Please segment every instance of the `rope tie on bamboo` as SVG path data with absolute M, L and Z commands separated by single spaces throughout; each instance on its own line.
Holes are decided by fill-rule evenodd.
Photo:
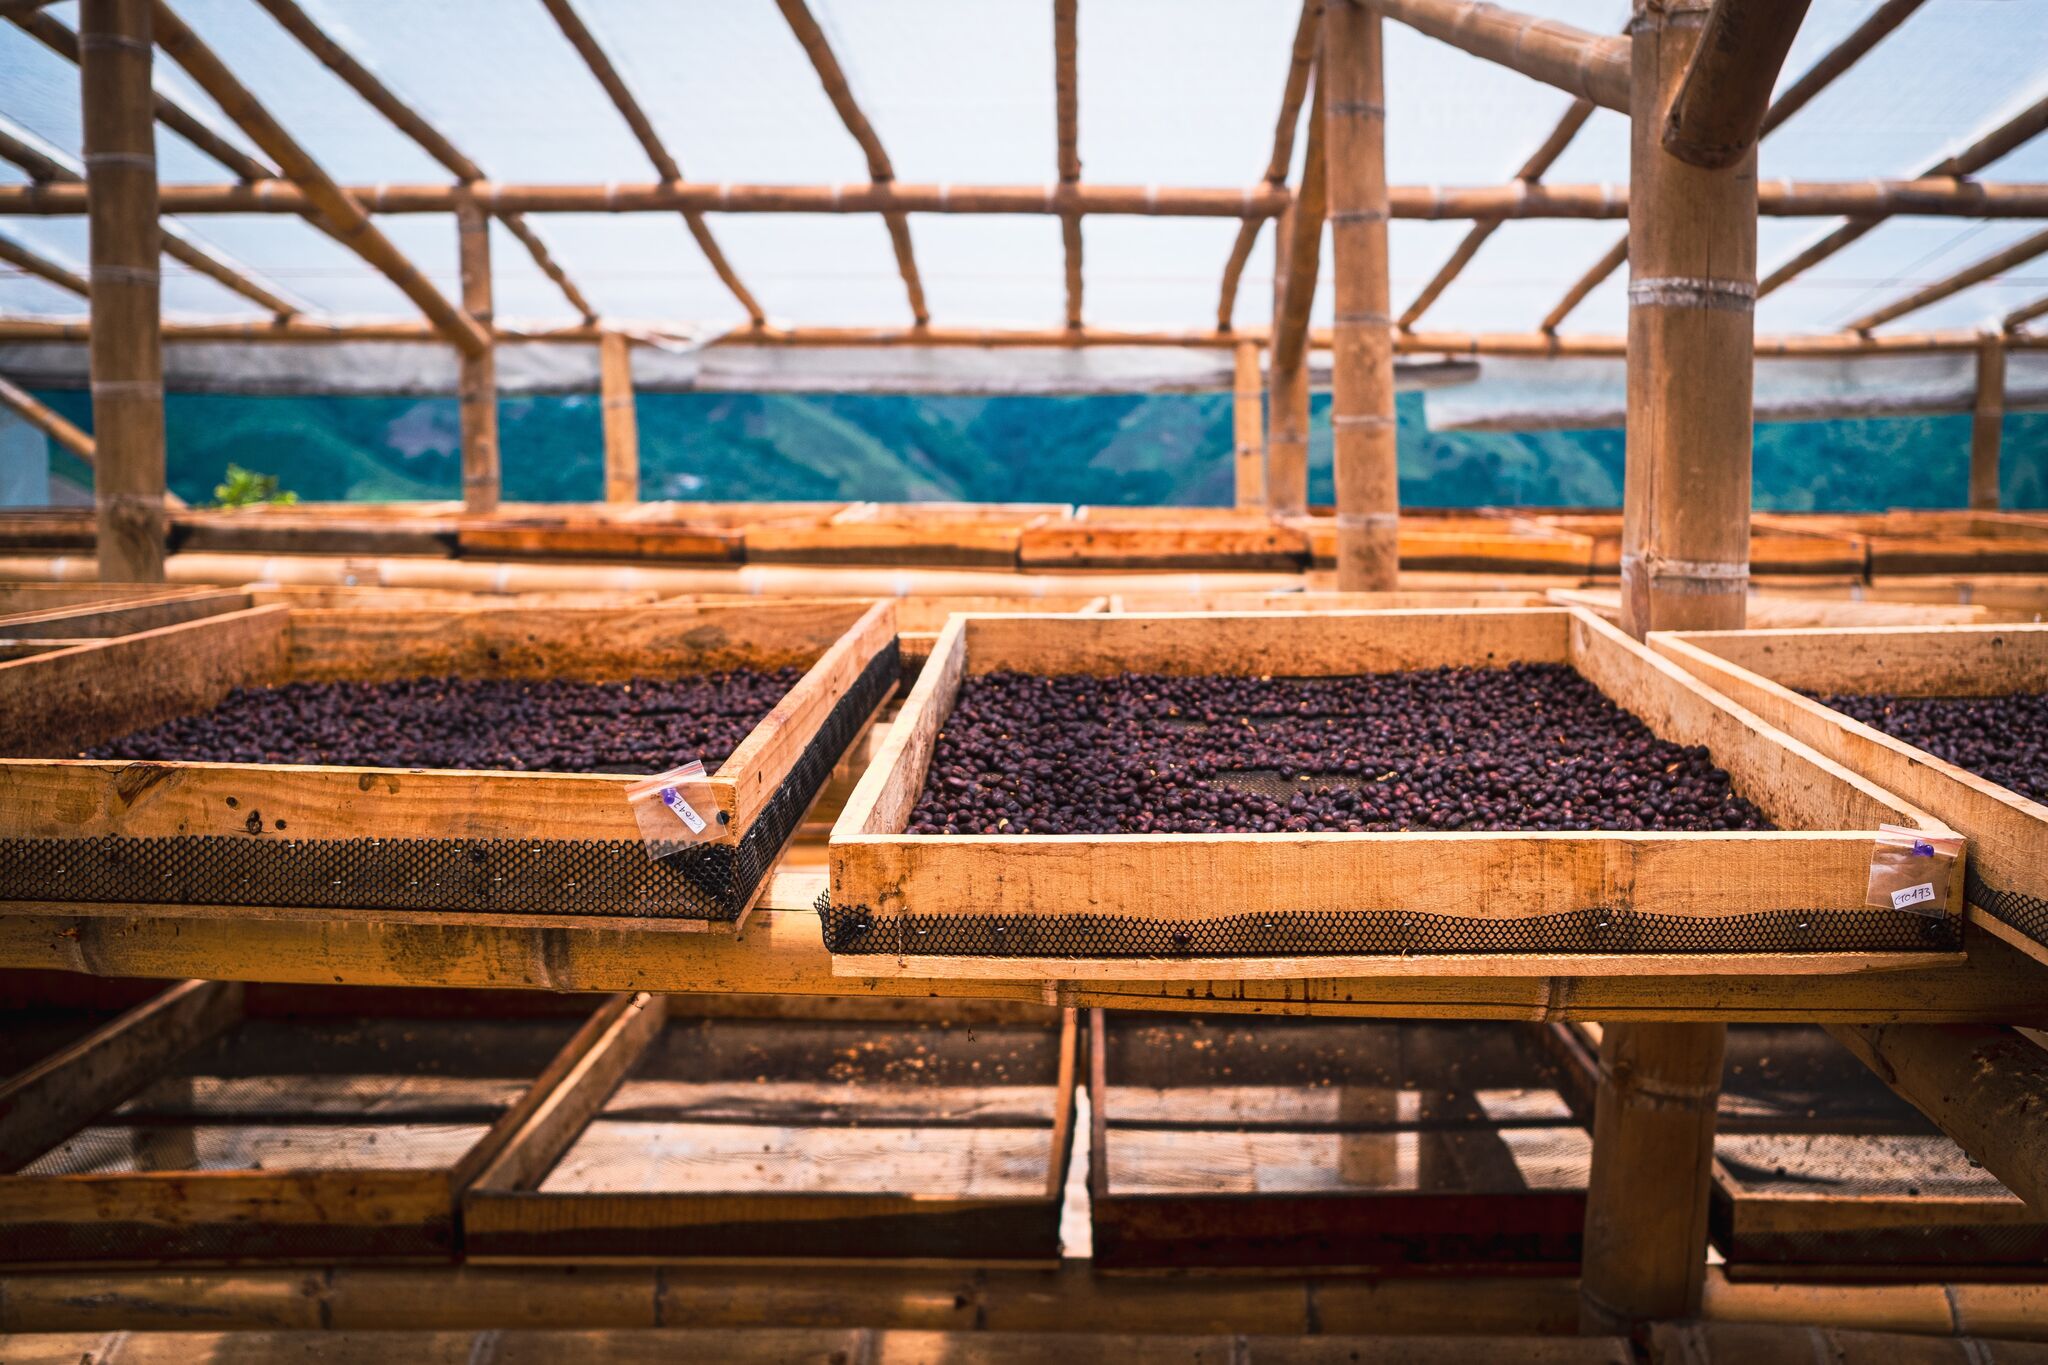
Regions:
M 1333 414 L 1331 420 L 1333 427 L 1386 427 L 1395 425 L 1398 419 L 1393 415 L 1374 413 L 1370 414 Z
M 1335 518 L 1336 527 L 1341 530 L 1363 530 L 1370 531 L 1398 529 L 1399 513 L 1377 513 L 1359 514 L 1338 512 Z
M 1351 116 L 1384 119 L 1386 111 L 1384 104 L 1363 100 L 1335 100 L 1329 102 L 1328 108 L 1335 113 Z
M 1328 221 L 1335 225 L 1358 223 L 1383 223 L 1388 221 L 1389 215 L 1385 210 L 1373 209 L 1363 209 L 1332 212 L 1327 214 Z
M 139 380 L 92 380 L 90 390 L 95 400 L 106 398 L 115 400 L 126 399 L 140 399 L 148 401 L 160 401 L 164 392 L 161 381 Z
M 78 39 L 81 52 L 117 52 L 148 53 L 152 47 L 149 41 L 125 35 L 95 31 L 79 33 Z
M 160 279 L 160 272 L 155 266 L 131 266 L 112 264 L 98 264 L 90 268 L 90 280 L 95 285 L 157 285 Z
M 1652 586 L 1683 595 L 1730 595 L 1746 593 L 1750 569 L 1748 561 L 1688 560 L 1647 553 L 1624 553 L 1620 558 L 1621 575 L 1625 581 L 1645 577 Z
M 1638 278 L 1627 286 L 1630 306 L 1655 307 L 1676 307 L 1747 313 L 1754 312 L 1757 291 L 1754 282 L 1690 277 Z
M 88 169 L 124 167 L 145 170 L 155 175 L 157 159 L 153 153 L 104 150 L 86 152 L 83 159 Z
M 1384 326 L 1392 324 L 1389 313 L 1374 311 L 1356 311 L 1335 313 L 1333 321 L 1338 324 L 1377 326 Z

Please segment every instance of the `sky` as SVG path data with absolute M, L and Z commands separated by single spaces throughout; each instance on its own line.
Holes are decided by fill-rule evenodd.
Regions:
M 1256 182 L 1269 156 L 1299 0 L 1079 0 L 1080 151 L 1085 181 L 1232 188 Z M 300 0 L 323 27 L 497 180 L 588 183 L 652 179 L 644 153 L 538 0 Z M 861 103 L 904 182 L 1041 184 L 1057 174 L 1050 0 L 810 0 Z M 580 0 L 579 8 L 693 181 L 824 184 L 866 179 L 865 163 L 772 0 Z M 1927 0 L 1898 31 L 1762 144 L 1762 176 L 1842 180 L 1910 177 L 2048 93 L 2048 11 L 2041 0 Z M 1389 22 L 1386 55 L 1390 181 L 1399 184 L 1501 184 L 1549 133 L 1570 97 Z M 344 183 L 446 181 L 447 173 L 317 62 L 251 0 L 180 0 L 176 8 L 329 172 Z M 873 215 L 709 215 L 713 233 L 773 321 L 791 325 L 908 325 L 909 310 L 882 222 Z M 1064 275 L 1057 219 L 914 214 L 910 228 L 936 326 L 1053 327 L 1063 319 Z M 543 215 L 533 219 L 571 276 L 609 317 L 721 328 L 745 321 L 675 215 Z M 1203 329 L 1211 325 L 1235 221 L 1091 217 L 1084 224 L 1087 322 L 1113 328 Z M 1760 332 L 1825 331 L 2039 230 L 2041 223 L 1896 218 L 1758 305 Z M 1419 324 L 1425 330 L 1528 331 L 1626 228 L 1619 221 L 1507 222 Z M 413 315 L 397 289 L 326 237 L 287 217 L 188 217 L 186 229 L 326 313 L 348 317 Z M 0 115 L 73 156 L 80 143 L 76 70 L 11 25 L 0 24 Z M 1887 331 L 1986 325 L 2048 293 L 2048 256 L 1891 324 Z M 517 243 L 497 227 L 493 245 L 500 319 L 568 321 L 574 314 Z M 1465 234 L 1468 224 L 1397 221 L 1390 232 L 1395 307 L 1413 298 Z M 1547 177 L 1557 183 L 1627 180 L 1627 120 L 1599 110 Z M 447 294 L 457 291 L 453 217 L 385 216 L 379 225 Z M 1814 0 L 1780 80 L 1788 84 L 1873 10 L 1876 0 Z M 205 279 L 166 265 L 167 316 L 247 316 L 252 305 Z M 75 267 L 87 256 L 83 219 L 4 218 L 0 232 Z M 0 266 L 0 312 L 76 317 L 80 299 Z M 1627 0 L 1516 0 L 1517 8 L 1600 32 L 1619 32 Z M 1760 274 L 1837 225 L 1835 220 L 1761 220 Z M 1563 330 L 1614 333 L 1625 327 L 1625 271 L 1589 295 Z M 1261 233 L 1238 296 L 1237 321 L 1263 323 L 1271 305 L 1271 229 Z M 158 159 L 166 182 L 223 182 L 229 174 L 161 127 Z M 1987 168 L 1984 179 L 2048 182 L 2048 135 Z M 227 128 L 227 120 L 159 55 L 157 84 Z M 1327 277 L 1314 316 L 1330 319 Z M 75 2 L 49 11 L 75 27 Z

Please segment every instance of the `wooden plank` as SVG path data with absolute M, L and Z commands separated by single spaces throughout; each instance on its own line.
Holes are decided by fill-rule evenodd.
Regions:
M 1169 525 L 1125 520 L 1103 508 L 1085 521 L 1049 522 L 1022 529 L 1017 559 L 1026 571 L 1067 571 L 1080 569 L 1287 570 L 1306 567 L 1309 543 L 1303 533 L 1280 521 L 1222 511 L 1188 515 Z
M 167 1068 L 175 1059 L 236 1023 L 242 1014 L 242 987 L 237 983 L 194 981 L 182 982 L 0 1085 L 0 1171 L 14 1171 L 109 1109 Z
M 878 834 L 903 828 L 921 790 L 940 728 L 950 714 L 966 664 L 967 617 L 955 616 L 948 621 L 931 647 L 931 660 L 925 665 L 874 760 L 855 786 L 834 828 L 834 834 Z
M 229 612 L 245 610 L 254 605 L 249 594 L 238 590 L 191 590 L 156 600 L 86 608 L 62 608 L 0 617 L 0 635 L 79 640 L 137 634 Z
M 1030 981 L 1070 984 L 1116 982 L 1297 981 L 1322 977 L 1552 978 L 1577 975 L 1619 978 L 1715 973 L 1738 977 L 1821 976 L 1920 970 L 1926 966 L 1927 953 L 1810 952 L 1793 955 L 1707 952 L 1681 953 L 1506 953 L 1220 957 L 1186 959 L 962 956 L 867 954 L 835 956 L 832 969 L 837 977 L 879 980 L 983 982 Z
M 666 999 L 641 992 L 613 997 L 580 1030 L 512 1112 L 498 1126 L 507 1134 L 501 1147 L 470 1181 L 466 1164 L 456 1170 L 453 1183 L 468 1196 L 478 1192 L 532 1188 L 572 1144 L 662 1028 L 666 1015 Z

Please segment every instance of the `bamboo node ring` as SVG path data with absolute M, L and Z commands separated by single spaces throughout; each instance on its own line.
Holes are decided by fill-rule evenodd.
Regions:
M 99 167 L 129 167 L 148 170 L 154 173 L 158 161 L 153 153 L 104 150 L 86 152 L 82 158 L 88 169 Z
M 1367 427 L 1382 428 L 1395 425 L 1397 418 L 1391 414 L 1358 414 L 1332 415 L 1331 420 L 1333 427 Z
M 1757 291 L 1754 282 L 1688 277 L 1634 279 L 1628 286 L 1628 297 L 1631 307 L 1680 307 L 1748 313 L 1754 311 Z

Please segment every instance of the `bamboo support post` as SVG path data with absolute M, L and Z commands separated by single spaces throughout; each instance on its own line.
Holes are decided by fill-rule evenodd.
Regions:
M 1708 1203 L 1714 1129 L 1726 1035 L 1725 1024 L 1607 1023 L 1602 1033 L 1580 1289 L 1582 1330 L 1599 1332 L 1655 1319 L 1695 1317 L 1699 1312 L 1705 1279 Z
M 89 218 L 92 332 L 90 358 L 96 457 L 94 478 L 99 577 L 115 582 L 164 581 L 166 484 L 156 163 L 151 74 L 153 56 L 151 0 L 82 0 L 79 39 L 86 176 L 91 189 Z
M 1962 151 L 1933 164 L 1921 179 L 1969 177 L 2048 129 L 2048 97 L 2043 98 L 1976 140 Z M 1890 214 L 1880 212 L 1854 218 L 1802 250 L 1762 280 L 1757 291 L 1760 298 L 1865 236 Z
M 1327 190 L 1323 82 L 1319 75 L 1310 112 L 1305 165 L 1300 195 L 1276 230 L 1275 309 L 1268 356 L 1270 390 L 1265 491 L 1268 511 L 1282 515 L 1301 514 L 1307 510 L 1308 448 L 1310 417 L 1308 323 L 1318 269 Z
M 2048 229 L 2028 237 L 1962 270 L 1848 323 L 1846 330 L 1864 332 L 1918 310 L 2048 253 Z
M 1257 508 L 1264 506 L 1265 457 L 1263 434 L 1263 381 L 1260 358 L 1261 347 L 1257 341 L 1240 341 L 1233 348 L 1234 362 L 1233 416 L 1235 505 L 1240 509 Z
M 0 404 L 14 412 L 74 455 L 88 463 L 95 462 L 95 444 L 92 437 L 26 391 L 4 377 L 0 377 Z
M 1267 187 L 1283 188 L 1291 167 L 1293 145 L 1313 63 L 1323 0 L 1304 0 L 1290 52 L 1290 62 L 1274 136 L 1273 147 L 1264 179 Z M 1232 330 L 1239 284 L 1263 220 L 1249 217 L 1241 223 L 1223 272 L 1218 309 L 1218 331 Z
M 639 502 L 639 457 L 629 338 L 620 333 L 607 331 L 600 340 L 600 366 L 604 459 L 604 496 L 606 503 L 627 504 Z
M 1326 0 L 1319 81 L 1326 82 L 1328 194 L 1334 292 L 1332 431 L 1337 512 L 1337 581 L 1339 591 L 1392 591 L 1398 580 L 1398 474 L 1385 167 L 1385 104 L 1380 16 L 1356 0 Z
M 1077 0 L 1053 0 L 1058 169 L 1061 187 L 1078 186 L 1081 174 L 1078 146 Z M 1069 212 L 1061 217 L 1065 280 L 1065 317 L 1067 328 L 1077 330 L 1083 326 L 1082 229 L 1079 214 Z
M 894 181 L 893 167 L 875 131 L 853 97 L 849 83 L 823 31 L 804 0 L 777 0 L 779 9 L 810 60 L 827 95 L 847 129 L 861 147 L 873 182 L 886 183 Z M 929 323 L 929 313 L 911 242 L 907 215 L 899 211 L 883 214 L 915 325 L 923 326 Z
M 1968 504 L 1974 510 L 1996 511 L 2001 503 L 2000 474 L 2002 427 L 2005 406 L 2006 368 L 2004 349 L 1998 335 L 1986 335 L 1977 351 L 1976 387 L 1972 418 Z
M 153 92 L 150 100 L 153 117 L 245 182 L 277 179 L 280 171 L 234 145 L 170 96 Z M 75 66 L 80 60 L 78 37 L 61 23 L 45 13 L 12 16 L 17 25 Z
M 1627 113 L 1629 109 L 1630 56 L 1628 39 L 1597 36 L 1564 24 L 1536 19 L 1475 0 L 1375 0 L 1382 14 L 1461 50 L 1556 87 L 1601 106 Z
M 447 300 L 376 227 L 355 197 L 334 182 L 163 0 L 154 0 L 153 17 L 159 45 L 267 155 L 272 156 L 336 237 L 395 284 L 466 357 L 489 348 L 488 330 Z
M 552 17 L 632 130 L 663 182 L 680 182 L 683 178 L 681 168 L 661 141 L 641 106 L 572 4 L 572 0 L 543 0 Z M 742 307 L 755 327 L 764 326 L 767 318 L 760 305 L 741 282 L 705 222 L 701 211 L 685 208 L 681 211 L 687 228 L 716 275 Z
M 1756 145 L 1770 104 L 1773 86 L 1807 10 L 1810 0 L 1714 0 L 1697 48 L 1666 117 L 1661 140 L 1666 151 L 1691 165 L 1720 170 L 1735 164 Z
M 23 272 L 80 297 L 88 297 L 90 290 L 86 279 L 67 267 L 40 254 L 14 239 L 0 235 L 0 261 L 13 266 Z
M 472 515 L 488 515 L 496 511 L 501 497 L 501 481 L 494 344 L 487 344 L 477 351 L 460 355 L 459 400 L 463 510 Z M 486 328 L 492 326 L 493 292 L 488 218 L 473 204 L 457 212 L 459 262 L 464 310 Z

